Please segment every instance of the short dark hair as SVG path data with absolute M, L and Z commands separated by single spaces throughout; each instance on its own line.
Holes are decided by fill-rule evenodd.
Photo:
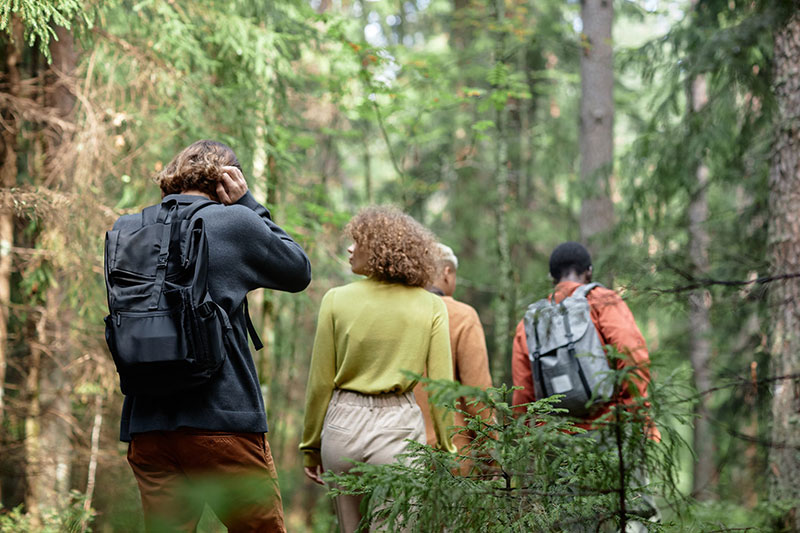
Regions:
M 550 273 L 554 280 L 558 281 L 571 272 L 575 274 L 581 274 L 587 271 L 592 265 L 591 257 L 587 249 L 579 243 L 570 241 L 561 244 L 556 247 L 551 254 L 549 261 L 549 265 Z

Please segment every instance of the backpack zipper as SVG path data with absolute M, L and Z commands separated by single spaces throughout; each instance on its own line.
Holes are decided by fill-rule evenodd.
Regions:
M 163 316 L 172 314 L 175 311 L 169 310 L 162 310 L 158 311 L 118 311 L 115 317 L 116 325 L 119 327 L 121 324 L 121 319 L 122 315 L 135 317 L 138 316 Z

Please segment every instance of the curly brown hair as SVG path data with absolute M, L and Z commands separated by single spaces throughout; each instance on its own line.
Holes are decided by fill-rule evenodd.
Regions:
M 190 190 L 197 190 L 207 194 L 212 199 L 218 201 L 216 190 L 217 184 L 222 178 L 222 166 L 235 166 L 241 170 L 240 164 L 233 150 L 228 146 L 220 142 L 209 140 L 201 140 L 193 143 L 184 149 L 156 176 L 155 180 L 160 187 L 164 196 Z
M 388 206 L 371 206 L 361 210 L 346 226 L 345 233 L 361 248 L 365 249 L 368 257 L 366 270 L 369 277 L 377 280 L 403 284 L 416 287 L 427 287 L 435 273 L 435 237 L 432 233 L 413 218 L 396 208 Z

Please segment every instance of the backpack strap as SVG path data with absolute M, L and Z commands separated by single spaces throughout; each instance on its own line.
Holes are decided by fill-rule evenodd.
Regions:
M 569 320 L 569 313 L 563 302 L 560 305 L 560 313 L 562 316 L 565 332 L 568 342 L 567 348 L 569 356 L 572 361 L 575 361 L 579 377 L 586 393 L 587 397 L 591 397 L 591 391 L 582 366 L 576 360 L 575 341 L 574 341 Z M 591 284 L 596 286 L 599 284 Z
M 591 291 L 597 287 L 602 286 L 600 283 L 595 282 L 591 283 L 582 285 L 575 289 L 575 290 L 571 296 L 576 296 L 586 298 Z
M 145 208 L 142 213 L 142 219 L 143 225 L 151 219 L 157 208 L 158 210 L 155 221 L 156 224 L 164 224 L 159 245 L 159 254 L 157 258 L 156 273 L 153 289 L 148 302 L 148 309 L 153 310 L 157 309 L 166 275 L 169 256 L 169 247 L 173 224 L 185 218 L 187 214 L 191 217 L 200 209 L 215 203 L 209 200 L 196 202 L 178 214 L 178 202 L 175 198 L 161 203 L 158 207 Z
M 197 200 L 193 202 L 180 211 L 179 219 L 186 220 L 191 219 L 196 213 L 202 209 L 211 205 L 222 205 L 210 199 L 205 199 L 203 200 Z
M 210 200 L 199 200 L 195 201 L 171 218 L 172 211 L 177 208 L 177 200 L 171 200 L 167 203 L 170 207 L 166 211 L 163 202 L 155 222 L 170 222 L 165 225 L 165 230 L 162 236 L 157 274 L 156 275 L 156 285 L 151 296 L 151 306 L 155 305 L 152 309 L 157 308 L 158 302 L 163 284 L 169 252 L 169 242 L 171 231 L 171 224 L 183 220 L 189 220 L 193 217 L 202 209 L 211 205 L 216 205 L 220 203 Z M 247 330 L 253 342 L 254 348 L 258 351 L 264 347 L 250 316 L 248 302 L 245 296 L 244 303 L 244 308 Z M 185 244 L 186 236 L 182 236 L 181 251 L 181 263 L 185 262 Z M 154 209 L 147 213 L 143 212 L 143 222 L 152 217 Z M 164 268 L 160 268 L 162 254 L 164 258 Z
M 178 205 L 178 201 L 174 198 L 162 202 L 159 206 L 157 217 L 155 223 L 170 223 L 172 219 L 173 212 L 177 210 Z
M 177 201 L 173 199 L 166 202 L 162 202 L 157 217 L 156 222 L 164 225 L 159 246 L 159 254 L 157 258 L 156 273 L 153 290 L 148 301 L 148 309 L 153 310 L 157 309 L 166 274 L 169 255 L 169 245 L 170 241 L 173 215 L 177 210 Z
M 263 347 L 263 343 L 260 338 L 252 321 L 249 311 L 248 301 L 245 295 L 243 304 L 247 330 L 252 340 L 255 350 L 261 350 Z M 219 203 L 211 200 L 199 200 L 194 202 L 181 211 L 179 217 L 182 220 L 189 220 L 197 214 L 201 210 L 206 207 L 213 205 L 219 205 Z M 185 247 L 183 242 L 181 247 L 182 257 L 182 262 L 185 261 Z
M 142 226 L 155 223 L 161 206 L 159 203 L 155 205 L 149 206 L 143 209 L 141 213 L 142 221 Z
M 184 220 L 189 221 L 201 210 L 206 207 L 213 205 L 219 205 L 219 203 L 208 199 L 204 200 L 197 200 L 192 203 L 179 212 L 179 220 L 183 221 Z M 181 265 L 186 267 L 191 256 L 191 250 L 188 246 L 191 240 L 191 231 L 187 231 L 186 233 L 181 235 L 180 250 L 181 255 L 180 260 Z
M 532 386 L 537 380 L 537 376 L 541 390 L 540 399 L 548 396 L 544 379 L 540 354 L 541 344 L 538 333 L 538 309 L 531 314 L 530 321 L 534 344 L 530 345 L 530 335 L 525 335 L 528 337 L 529 351 L 529 359 L 531 368 L 532 380 Z
M 206 207 L 213 205 L 218 205 L 220 203 L 209 199 L 207 200 L 198 200 L 193 202 L 179 213 L 178 220 L 190 220 L 201 210 Z M 245 295 L 243 304 L 247 330 L 252 340 L 255 350 L 260 350 L 264 347 L 250 316 L 248 301 Z M 185 264 L 186 260 L 186 245 L 189 235 L 182 236 L 181 249 L 181 262 Z
M 250 336 L 252 340 L 254 347 L 256 351 L 260 350 L 264 347 L 262 342 L 257 332 L 250 316 L 249 309 L 248 301 L 245 295 L 244 302 L 244 312 L 246 320 L 247 329 Z

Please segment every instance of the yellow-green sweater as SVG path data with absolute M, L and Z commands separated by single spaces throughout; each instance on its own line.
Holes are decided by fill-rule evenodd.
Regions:
M 321 302 L 307 387 L 303 438 L 300 449 L 304 455 L 304 466 L 320 465 L 321 431 L 333 390 L 340 389 L 371 395 L 390 393 L 401 394 L 412 390 L 417 382 L 402 374 L 404 369 L 421 375 L 426 370 L 431 379 L 453 379 L 447 311 L 442 299 L 422 288 L 366 279 L 328 290 Z M 440 448 L 456 452 L 448 431 L 453 422 L 451 414 L 437 408 L 431 411 Z

